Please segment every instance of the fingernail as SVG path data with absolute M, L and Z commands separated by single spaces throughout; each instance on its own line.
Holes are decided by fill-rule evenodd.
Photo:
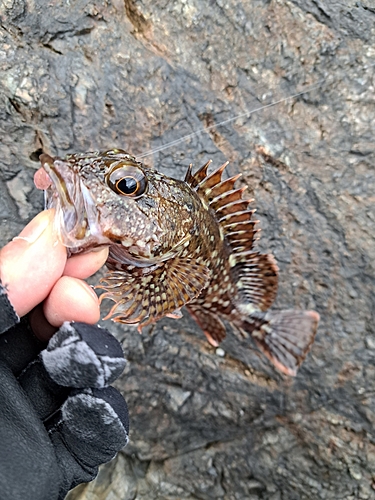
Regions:
M 95 299 L 97 301 L 98 301 L 98 297 L 94 289 L 90 284 L 89 287 L 90 292 Z
M 50 223 L 51 221 L 49 214 L 45 212 L 41 212 L 38 216 L 29 223 L 22 231 L 19 236 L 12 239 L 17 240 L 19 239 L 24 240 L 31 244 L 35 242 L 44 232 Z
M 94 287 L 92 287 L 86 283 L 79 280 L 77 280 L 77 281 L 85 291 L 87 293 L 93 297 L 91 298 L 94 298 L 97 303 L 98 301 L 98 297 L 93 288 Z

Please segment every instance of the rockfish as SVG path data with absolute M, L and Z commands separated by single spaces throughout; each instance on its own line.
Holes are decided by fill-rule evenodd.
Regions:
M 110 151 L 68 155 L 65 159 L 53 158 L 46 154 L 41 155 L 42 168 L 36 176 L 36 187 L 46 189 L 46 208 L 56 208 L 56 225 L 60 238 L 71 254 L 87 251 L 99 246 L 109 246 L 109 255 L 106 265 L 109 271 L 97 287 L 105 290 L 100 299 L 110 299 L 115 303 L 107 317 L 121 323 L 138 324 L 140 328 L 165 316 L 179 318 L 182 305 L 186 307 L 213 346 L 218 346 L 227 333 L 223 322 L 229 323 L 246 338 L 251 337 L 257 346 L 280 371 L 289 375 L 294 375 L 313 343 L 320 315 L 313 311 L 269 311 L 277 293 L 278 279 L 278 267 L 272 254 L 261 254 L 254 249 L 257 231 L 250 200 L 243 198 L 245 188 L 234 188 L 239 175 L 223 180 L 223 174 L 228 162 L 208 174 L 209 161 L 194 174 L 190 165 L 183 181 L 174 179 L 146 166 L 123 150 L 114 149 Z

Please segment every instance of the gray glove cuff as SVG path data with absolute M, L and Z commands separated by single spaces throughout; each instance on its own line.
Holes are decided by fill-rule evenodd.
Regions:
M 0 334 L 4 332 L 20 321 L 20 319 L 9 300 L 5 288 L 2 284 L 0 279 Z

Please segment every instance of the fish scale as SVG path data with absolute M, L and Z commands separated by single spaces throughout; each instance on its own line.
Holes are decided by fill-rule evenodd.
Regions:
M 181 316 L 180 309 L 185 305 L 212 345 L 217 346 L 226 336 L 226 323 L 230 324 L 245 338 L 251 338 L 278 370 L 289 375 L 294 375 L 311 347 L 316 333 L 319 316 L 315 311 L 275 311 L 269 310 L 276 296 L 278 283 L 278 267 L 272 254 L 259 254 L 254 248 L 257 238 L 256 220 L 252 219 L 255 211 L 249 207 L 253 201 L 244 197 L 245 188 L 234 187 L 239 175 L 222 180 L 228 161 L 209 174 L 209 161 L 194 173 L 190 165 L 183 181 L 171 178 L 146 166 L 123 150 L 115 149 L 110 151 L 71 155 L 63 159 L 41 155 L 42 167 L 50 179 L 46 193 L 46 206 L 56 208 L 56 225 L 61 239 L 71 254 L 89 251 L 99 246 L 109 246 L 108 271 L 97 287 L 103 290 L 100 300 L 110 299 L 114 303 L 107 317 L 118 322 L 137 325 L 139 329 L 166 316 L 177 318 Z

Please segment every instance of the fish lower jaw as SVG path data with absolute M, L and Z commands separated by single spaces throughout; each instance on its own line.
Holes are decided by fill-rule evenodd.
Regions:
M 79 214 L 73 213 L 70 221 L 67 217 L 67 211 L 60 206 L 56 206 L 57 214 L 55 221 L 57 221 L 56 225 L 59 236 L 59 238 L 63 245 L 67 247 L 71 254 L 85 252 L 103 248 L 105 246 L 109 246 L 114 242 L 103 233 L 97 221 L 90 220 L 86 212 L 83 212 Z
M 89 229 L 83 234 L 79 234 L 80 238 L 75 236 L 71 236 L 71 240 L 67 242 L 67 238 L 63 236 L 60 236 L 63 244 L 67 247 L 69 255 L 80 253 L 95 251 L 99 251 L 104 247 L 108 247 L 111 245 L 111 241 L 104 237 L 99 239 L 95 236 L 91 235 Z

